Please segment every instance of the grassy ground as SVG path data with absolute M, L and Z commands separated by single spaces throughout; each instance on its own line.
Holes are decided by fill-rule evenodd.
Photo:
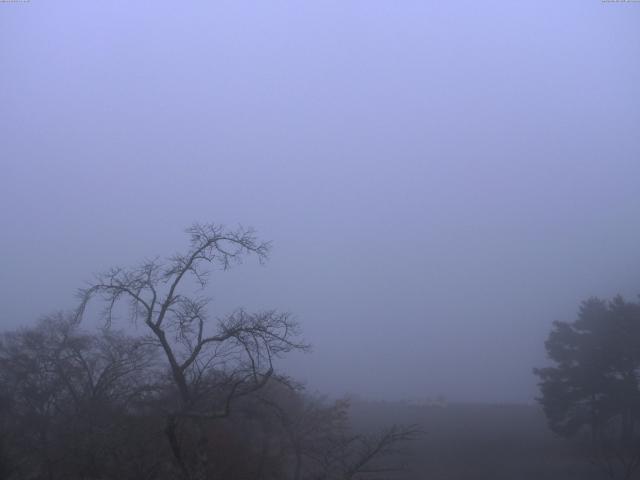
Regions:
M 456 404 L 445 407 L 423 407 L 409 406 L 401 403 L 355 402 L 352 408 L 353 425 L 359 429 L 368 429 L 392 423 L 405 424 L 419 424 L 424 431 L 424 435 L 407 448 L 407 455 L 403 459 L 407 466 L 407 471 L 392 478 L 431 480 L 502 479 L 517 480 L 570 480 L 574 479 L 587 480 L 605 478 L 600 471 L 581 455 L 576 445 L 553 435 L 547 428 L 543 414 L 538 407 L 522 405 L 476 405 Z

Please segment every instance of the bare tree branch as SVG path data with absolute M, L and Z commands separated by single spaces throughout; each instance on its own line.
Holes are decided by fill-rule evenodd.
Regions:
M 221 225 L 211 224 L 195 224 L 186 231 L 189 236 L 189 247 L 185 253 L 175 254 L 163 263 L 157 259 L 149 260 L 132 269 L 114 268 L 96 277 L 96 282 L 78 292 L 80 303 L 76 313 L 79 322 L 88 303 L 94 297 L 100 297 L 106 305 L 103 315 L 107 326 L 113 321 L 117 306 L 123 302 L 129 307 L 131 321 L 143 317 L 144 323 L 163 351 L 180 397 L 181 405 L 174 415 L 213 417 L 228 413 L 233 400 L 263 387 L 273 374 L 273 359 L 293 350 L 308 350 L 308 345 L 299 340 L 299 327 L 289 314 L 268 311 L 251 314 L 240 309 L 225 317 L 214 320 L 209 318 L 207 310 L 210 298 L 189 294 L 187 279 L 193 280 L 202 288 L 206 287 L 212 269 L 226 270 L 248 255 L 255 255 L 261 263 L 267 259 L 270 243 L 259 241 L 251 228 L 228 229 Z M 197 397 L 204 380 L 203 368 L 214 363 L 227 372 L 219 384 L 221 408 L 205 407 Z M 218 357 L 223 351 L 224 359 L 216 363 Z M 213 377 L 207 377 L 210 384 Z

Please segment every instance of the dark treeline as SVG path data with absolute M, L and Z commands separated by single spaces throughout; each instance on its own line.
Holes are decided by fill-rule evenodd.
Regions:
M 308 396 L 302 389 L 275 379 L 250 395 L 235 399 L 230 413 L 214 420 L 175 416 L 180 407 L 174 385 L 153 342 L 107 329 L 92 333 L 82 331 L 72 319 L 60 314 L 42 320 L 37 326 L 3 335 L 1 345 L 0 399 L 2 435 L 0 439 L 0 479 L 151 479 L 174 478 L 350 478 L 363 469 L 376 469 L 373 460 L 379 460 L 409 431 L 392 428 L 372 435 L 356 435 L 350 432 L 348 422 L 348 405 L 346 401 L 330 402 Z M 220 386 L 224 372 L 212 370 L 197 381 L 200 400 L 221 408 L 228 392 Z
M 389 457 L 402 442 L 416 435 L 414 427 L 391 426 L 374 432 L 356 433 L 350 429 L 347 400 L 331 402 L 309 395 L 293 380 L 275 371 L 274 360 L 290 352 L 309 348 L 300 338 L 298 326 L 288 314 L 271 311 L 252 313 L 238 310 L 223 318 L 213 319 L 207 315 L 208 298 L 200 296 L 212 268 L 226 269 L 249 253 L 265 260 L 269 244 L 258 242 L 251 230 L 230 230 L 214 225 L 196 225 L 189 230 L 191 243 L 187 251 L 163 261 L 152 260 L 130 269 L 113 269 L 98 277 L 90 287 L 80 291 L 80 307 L 71 313 L 50 315 L 35 326 L 3 334 L 0 343 L 0 478 L 10 480 L 45 479 L 186 479 L 347 479 L 400 469 Z M 94 331 L 84 330 L 82 320 L 87 305 L 94 296 L 105 300 L 104 328 Z M 112 325 L 114 313 L 122 303 L 143 333 L 132 337 Z M 195 281 L 200 289 L 188 288 Z

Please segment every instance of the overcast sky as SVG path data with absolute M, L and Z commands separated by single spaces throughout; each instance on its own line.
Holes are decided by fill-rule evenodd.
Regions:
M 389 399 L 442 394 L 457 401 L 530 401 L 538 394 L 531 368 L 545 363 L 543 342 L 554 319 L 572 320 L 579 301 L 591 295 L 607 297 L 620 292 L 632 300 L 640 290 L 640 3 L 602 3 L 598 0 L 474 1 L 320 1 L 288 2 L 157 1 L 153 2 L 33 0 L 27 3 L 0 3 L 0 303 L 3 328 L 28 324 L 52 310 L 74 307 L 74 291 L 102 269 L 176 252 L 187 245 L 183 229 L 195 221 L 254 226 L 274 247 L 270 262 L 262 268 L 251 263 L 213 278 L 214 312 L 222 314 L 239 306 L 291 310 L 300 321 L 314 353 L 287 361 L 284 368 L 313 388 L 336 396 L 348 392 Z

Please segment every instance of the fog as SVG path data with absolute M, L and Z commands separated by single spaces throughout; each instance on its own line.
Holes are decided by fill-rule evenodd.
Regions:
M 188 242 L 183 230 L 195 221 L 255 227 L 261 239 L 273 241 L 271 258 L 263 267 L 252 261 L 212 277 L 213 314 L 223 314 L 241 306 L 251 309 L 275 308 L 294 313 L 314 351 L 284 359 L 283 368 L 313 389 L 333 395 L 355 394 L 374 399 L 399 399 L 441 394 L 454 401 L 531 402 L 538 393 L 532 367 L 545 365 L 544 342 L 553 320 L 573 320 L 579 302 L 592 295 L 607 297 L 620 293 L 632 300 L 640 291 L 640 4 L 597 1 L 475 2 L 468 1 L 168 2 L 32 1 L 0 4 L 0 225 L 2 328 L 28 325 L 47 312 L 75 307 L 75 291 L 102 270 L 180 251 Z

